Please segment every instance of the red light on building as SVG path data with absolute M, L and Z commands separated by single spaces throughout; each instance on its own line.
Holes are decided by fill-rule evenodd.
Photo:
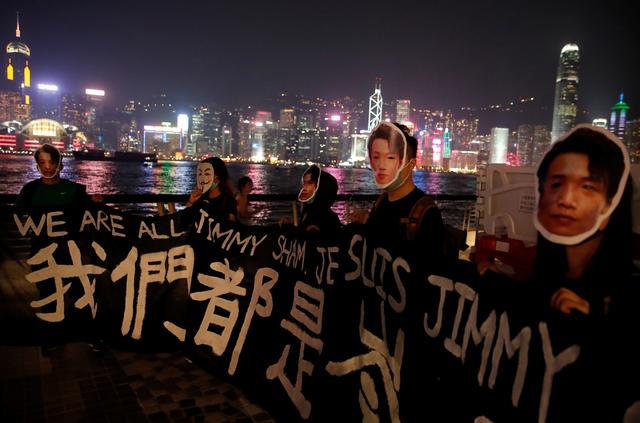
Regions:
M 65 149 L 65 145 L 63 141 L 59 140 L 53 140 L 52 139 L 51 144 L 55 147 L 60 151 L 64 151 Z
M 506 164 L 509 166 L 520 166 L 520 163 L 518 157 L 516 153 L 515 153 L 512 152 L 507 154 L 507 160 Z
M 24 148 L 30 150 L 35 150 L 39 148 L 40 146 L 41 145 L 39 140 L 35 140 L 28 139 L 24 140 Z
M 0 135 L 0 147 L 11 147 L 15 148 L 16 147 L 17 137 L 16 135 Z

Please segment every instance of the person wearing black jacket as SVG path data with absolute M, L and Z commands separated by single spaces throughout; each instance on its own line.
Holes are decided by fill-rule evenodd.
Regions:
M 532 279 L 532 285 L 540 290 L 542 306 L 550 319 L 562 319 L 570 324 L 580 346 L 580 363 L 571 370 L 578 373 L 587 368 L 590 384 L 577 387 L 571 394 L 571 403 L 563 407 L 559 420 L 588 421 L 622 421 L 625 410 L 630 411 L 633 403 L 640 404 L 640 352 L 634 339 L 640 328 L 640 282 L 632 260 L 632 224 L 631 209 L 632 185 L 629 177 L 630 161 L 624 144 L 608 131 L 588 125 L 579 125 L 553 145 L 541 161 L 537 171 L 538 207 L 533 219 L 539 233 Z
M 190 207 L 194 206 L 194 210 L 201 208 L 207 212 L 209 216 L 222 220 L 237 221 L 237 204 L 229 178 L 229 174 L 226 165 L 223 160 L 218 157 L 210 157 L 198 163 L 196 186 L 190 196 L 186 203 L 186 207 Z
M 408 127 L 395 123 L 383 122 L 371 131 L 367 144 L 367 150 L 376 185 L 384 191 L 370 212 L 366 224 L 373 239 L 382 243 L 411 241 L 415 244 L 412 250 L 420 262 L 428 265 L 428 270 L 439 270 L 453 264 L 447 259 L 445 237 L 445 226 L 439 209 L 431 199 L 421 190 L 414 185 L 412 169 L 416 166 L 417 139 L 410 135 Z M 426 205 L 417 222 L 412 222 L 412 210 L 421 201 Z M 452 255 L 457 259 L 457 247 Z
M 331 208 L 337 196 L 338 188 L 337 180 L 329 173 L 321 170 L 318 165 L 312 165 L 304 173 L 302 179 L 302 188 L 298 195 L 298 199 L 302 204 L 301 218 L 298 226 L 305 231 L 334 231 L 342 226 L 340 221 L 336 213 Z

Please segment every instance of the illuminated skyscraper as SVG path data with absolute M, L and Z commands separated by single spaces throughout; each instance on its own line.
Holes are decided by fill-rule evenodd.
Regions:
M 21 97 L 20 101 L 15 103 L 14 110 L 9 111 L 8 114 L 14 116 L 14 119 L 22 121 L 30 120 L 31 116 L 30 108 L 31 100 L 30 96 L 31 78 L 31 71 L 29 65 L 30 53 L 30 49 L 20 38 L 21 36 L 19 23 L 19 19 L 17 16 L 16 25 L 16 36 L 15 40 L 7 44 L 5 49 L 6 55 L 4 58 L 3 74 L 1 80 L 0 89 L 4 92 L 8 92 L 19 93 Z
M 105 91 L 101 89 L 87 88 L 89 89 L 85 89 L 85 97 L 83 101 L 86 108 L 84 112 L 86 119 L 86 127 L 83 128 L 90 141 L 94 141 L 97 148 L 115 150 L 116 146 L 116 140 L 106 140 L 102 131 L 102 124 L 104 116 L 104 107 Z
M 549 131 L 547 125 L 538 125 L 524 124 L 517 127 L 517 152 L 518 162 L 520 166 L 535 166 L 547 150 L 550 143 L 549 137 L 550 137 Z
M 350 159 L 352 163 L 363 162 L 366 160 L 366 149 L 368 134 L 364 133 L 359 134 L 352 134 L 352 146 L 351 155 Z
M 625 143 L 627 147 L 630 157 L 631 163 L 640 163 L 640 119 L 636 119 L 627 121 L 625 131 Z
M 614 105 L 611 110 L 611 114 L 609 122 L 609 130 L 616 135 L 622 140 L 626 139 L 625 138 L 626 115 L 629 108 L 628 104 L 624 102 L 624 95 L 622 92 L 620 95 L 619 102 Z
M 503 128 L 495 127 L 491 129 L 491 143 L 490 150 L 489 163 L 507 163 L 507 155 L 509 136 L 509 132 L 508 128 Z
M 31 119 L 31 115 L 29 106 L 24 104 L 20 93 L 12 91 L 0 91 L 0 121 L 10 121 L 15 120 L 24 123 Z
M 539 163 L 543 156 L 549 148 L 550 144 L 550 133 L 548 127 L 545 125 L 535 125 L 533 135 L 533 150 L 532 154 L 531 165 L 536 165 Z
M 410 120 L 410 100 L 397 100 L 396 105 L 396 114 L 395 121 L 402 124 Z
M 376 86 L 374 92 L 369 99 L 368 129 L 370 131 L 377 126 L 382 119 L 382 109 L 383 101 L 381 93 L 381 79 L 377 77 L 376 82 Z
M 232 134 L 232 130 L 231 126 L 224 125 L 221 130 L 222 134 L 221 135 L 221 151 L 220 155 L 224 157 L 228 157 L 232 155 L 232 141 L 233 139 Z
M 251 154 L 250 156 L 251 160 L 259 162 L 277 156 L 277 148 L 274 147 L 273 138 L 270 137 L 270 132 L 274 129 L 274 125 L 271 112 L 263 111 L 257 111 L 250 130 L 250 136 Z
M 578 92 L 579 47 L 575 44 L 566 44 L 561 50 L 556 82 L 552 129 L 551 140 L 553 143 L 563 134 L 570 130 L 575 124 L 575 120 L 577 112 Z
M 87 108 L 86 97 L 77 95 L 67 94 L 62 94 L 61 99 L 61 111 L 62 123 L 74 126 L 85 132 L 88 126 L 87 115 Z
M 295 124 L 295 110 L 290 108 L 280 109 L 279 129 L 287 129 L 292 128 Z
M 59 121 L 61 120 L 60 109 L 60 93 L 58 87 L 52 84 L 47 84 L 39 83 L 34 91 L 33 99 L 32 116 L 34 118 L 47 118 Z
M 211 110 L 206 106 L 198 106 L 193 109 L 191 117 L 191 128 L 190 139 L 187 148 L 188 154 L 197 155 L 206 155 L 209 151 L 209 138 L 205 136 L 205 130 L 204 126 L 205 116 L 209 115 Z
M 533 152 L 534 144 L 534 132 L 533 125 L 527 124 L 523 124 L 518 126 L 517 131 L 517 151 L 518 161 L 521 166 L 530 166 L 532 161 Z

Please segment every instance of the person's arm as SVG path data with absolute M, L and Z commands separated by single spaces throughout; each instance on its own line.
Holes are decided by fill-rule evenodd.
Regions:
M 565 314 L 569 314 L 573 311 L 576 310 L 588 316 L 590 312 L 590 306 L 589 302 L 568 288 L 560 288 L 551 296 L 551 306 Z
M 196 187 L 190 195 L 186 203 L 185 204 L 186 207 L 190 207 L 203 195 L 203 191 L 200 187 Z
M 250 218 L 252 214 L 250 210 L 249 209 L 249 203 L 247 198 L 241 195 L 240 195 L 236 197 L 237 204 L 237 208 L 238 216 L 242 218 Z
M 229 219 L 229 220 L 234 222 L 237 221 L 238 212 L 237 203 L 237 202 L 235 198 L 231 196 L 227 204 Z

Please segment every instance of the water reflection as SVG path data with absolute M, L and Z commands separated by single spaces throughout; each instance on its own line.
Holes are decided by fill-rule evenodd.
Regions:
M 195 185 L 196 162 L 160 161 L 150 167 L 139 163 L 84 161 L 65 158 L 61 176 L 87 185 L 89 192 L 107 194 L 124 193 L 128 194 L 145 193 L 189 194 Z M 229 163 L 228 167 L 233 188 L 237 190 L 237 179 L 244 175 L 248 176 L 254 181 L 254 193 L 261 194 L 296 193 L 300 190 L 301 178 L 307 167 L 279 167 L 262 164 Z M 414 179 L 418 187 L 431 194 L 475 194 L 475 176 L 471 175 L 420 172 L 414 172 Z M 20 156 L 6 155 L 0 157 L 3 163 L 0 173 L 1 180 L 0 193 L 17 193 L 25 183 L 40 176 L 31 156 Z M 340 194 L 354 193 L 375 194 L 380 192 L 374 182 L 371 171 L 367 169 L 337 168 L 323 168 L 337 178 Z
M 84 161 L 65 158 L 61 177 L 85 184 L 89 193 L 114 194 L 189 194 L 195 185 L 197 162 L 161 161 L 149 167 L 139 163 Z M 301 186 L 301 178 L 307 167 L 279 167 L 261 164 L 230 163 L 228 167 L 232 185 L 237 191 L 237 179 L 246 174 L 254 182 L 254 194 L 296 194 Z M 417 186 L 429 194 L 476 194 L 476 179 L 473 175 L 415 172 L 414 177 Z M 3 164 L 0 170 L 0 193 L 17 194 L 25 183 L 40 176 L 37 170 L 32 156 L 0 155 Z M 381 193 L 374 183 L 372 172 L 367 169 L 337 168 L 322 168 L 337 178 L 340 194 L 356 193 L 371 194 Z M 255 223 L 275 223 L 282 215 L 292 216 L 292 207 L 290 202 L 271 202 L 254 217 Z M 464 204 L 455 202 L 450 204 L 442 204 L 443 214 L 447 219 L 458 223 L 464 211 Z M 371 204 L 349 204 L 342 202 L 335 205 L 334 209 L 344 220 L 347 209 L 357 207 L 369 209 Z M 145 212 L 154 213 L 155 208 L 149 207 Z

